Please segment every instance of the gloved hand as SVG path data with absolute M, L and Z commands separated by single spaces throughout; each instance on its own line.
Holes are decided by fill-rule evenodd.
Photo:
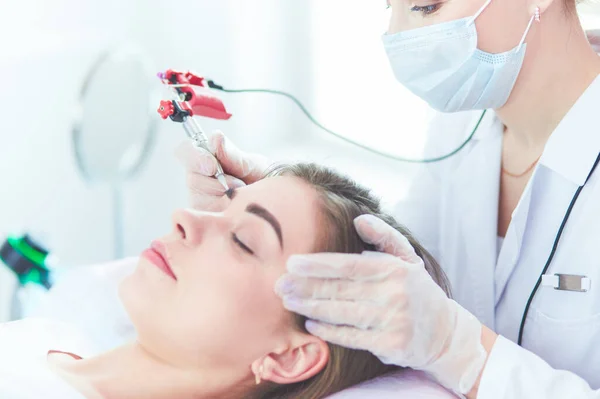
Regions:
M 213 177 L 216 172 L 217 167 L 214 157 L 201 149 L 195 148 L 190 140 L 186 140 L 177 148 L 175 154 L 187 170 L 187 183 L 189 194 L 190 206 L 199 209 L 208 209 L 215 200 L 223 196 L 224 190 L 220 183 Z M 240 150 L 218 130 L 209 136 L 208 146 L 212 153 L 216 155 L 225 173 L 228 185 L 233 188 L 250 184 L 262 178 L 269 164 L 266 158 L 257 154 L 246 153 Z
M 586 31 L 586 35 L 592 47 L 596 53 L 600 53 L 600 29 L 591 29 L 593 30 L 588 30 Z
M 381 220 L 371 215 L 362 215 L 355 220 L 355 226 L 363 241 L 375 245 L 380 252 L 366 252 L 362 254 L 337 254 L 329 253 L 291 256 L 287 264 L 288 273 L 278 280 L 275 290 L 288 310 L 305 315 L 310 319 L 306 324 L 309 332 L 329 342 L 350 348 L 368 350 L 381 359 L 384 363 L 424 370 L 434 375 L 442 385 L 464 395 L 471 390 L 483 368 L 487 354 L 480 342 L 482 326 L 476 318 L 448 297 L 427 273 L 423 263 L 405 237 Z

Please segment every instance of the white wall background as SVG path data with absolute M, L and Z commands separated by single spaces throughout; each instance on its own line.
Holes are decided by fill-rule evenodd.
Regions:
M 3 82 L 0 101 L 0 237 L 23 230 L 41 232 L 53 250 L 66 266 L 108 260 L 112 255 L 112 235 L 110 193 L 106 186 L 86 184 L 76 171 L 71 142 L 72 111 L 84 76 L 97 55 L 108 46 L 127 40 L 136 42 L 145 49 L 159 70 L 174 67 L 196 69 L 219 81 L 240 85 L 269 85 L 296 92 L 307 98 L 306 84 L 287 77 L 306 73 L 308 66 L 300 61 L 308 58 L 301 48 L 291 48 L 286 44 L 289 39 L 302 44 L 304 22 L 292 26 L 285 22 L 295 16 L 302 20 L 303 7 L 277 1 L 261 1 L 259 6 L 250 6 L 248 1 L 179 1 L 177 10 L 169 1 L 92 1 L 66 0 L 59 1 L 29 0 L 16 2 L 0 0 L 0 72 Z M 180 127 L 165 121 L 160 126 L 158 137 L 149 162 L 143 172 L 126 187 L 125 250 L 126 254 L 137 254 L 148 245 L 151 239 L 168 231 L 171 210 L 186 204 L 184 174 L 172 156 L 172 151 L 184 136 Z M 273 136 L 281 143 L 287 138 L 296 115 L 291 105 L 265 99 L 263 107 L 249 107 L 255 99 L 238 97 L 226 100 L 228 105 L 237 114 L 235 120 L 226 124 L 205 123 L 205 128 L 223 127 L 245 147 L 254 150 L 266 149 Z M 11 283 L 9 273 L 0 273 L 0 305 L 5 301 Z
M 72 112 L 83 77 L 99 52 L 116 43 L 133 40 L 145 49 L 159 70 L 170 67 L 192 68 L 231 88 L 264 87 L 289 91 L 305 102 L 324 123 L 355 138 L 364 139 L 364 131 L 385 133 L 398 131 L 396 116 L 408 94 L 394 95 L 397 89 L 380 46 L 379 37 L 385 28 L 385 7 L 381 4 L 351 10 L 332 32 L 331 19 L 339 13 L 342 2 L 264 0 L 249 2 L 242 0 L 214 1 L 183 0 L 175 7 L 168 2 L 134 0 L 124 1 L 27 0 L 18 2 L 1 0 L 0 31 L 4 38 L 0 44 L 0 73 L 5 77 L 0 104 L 0 184 L 3 194 L 0 198 L 0 235 L 23 230 L 41 231 L 62 260 L 69 265 L 110 259 L 112 249 L 110 193 L 104 185 L 90 185 L 83 181 L 75 167 L 71 142 Z M 261 94 L 222 95 L 234 118 L 229 122 L 203 121 L 206 130 L 222 128 L 242 147 L 278 158 L 310 159 L 357 170 L 357 176 L 371 176 L 371 170 L 363 170 L 371 159 L 356 165 L 347 165 L 357 152 L 319 133 L 288 99 Z M 126 191 L 126 253 L 135 254 L 153 237 L 168 228 L 170 210 L 186 203 L 183 174 L 172 155 L 172 150 L 183 137 L 183 132 L 174 124 L 161 121 L 158 139 L 149 162 L 139 176 L 128 184 Z M 375 86 L 361 86 L 360 80 L 376 75 Z M 369 32 L 365 40 L 357 20 L 360 16 Z M 422 113 L 414 113 L 409 122 L 416 125 Z M 356 100 L 346 101 L 348 92 L 355 93 Z M 365 77 L 356 80 L 357 72 Z
M 174 2 L 151 0 L 0 0 L 0 241 L 8 234 L 25 230 L 43 232 L 51 248 L 66 266 L 109 260 L 112 255 L 112 237 L 110 192 L 106 186 L 86 184 L 75 168 L 71 142 L 72 111 L 82 80 L 97 55 L 109 45 L 133 40 L 145 50 L 158 69 L 175 68 L 195 70 L 230 88 L 272 88 L 292 92 L 327 126 L 367 144 L 403 156 L 418 157 L 423 144 L 423 133 L 429 114 L 424 104 L 410 95 L 394 81 L 379 39 L 388 24 L 384 1 L 311 0 L 181 0 Z M 330 137 L 315 129 L 290 100 L 261 94 L 221 95 L 234 117 L 228 122 L 203 121 L 205 129 L 221 128 L 243 148 L 277 158 L 307 159 L 333 165 L 368 184 L 389 203 L 403 195 L 414 169 L 406 165 L 380 159 Z M 158 137 L 149 161 L 140 175 L 126 186 L 125 251 L 128 255 L 139 253 L 155 237 L 169 231 L 171 210 L 186 204 L 183 172 L 172 156 L 173 149 L 183 138 L 182 129 L 170 122 L 160 121 Z M 0 313 L 10 282 L 8 273 L 0 270 Z

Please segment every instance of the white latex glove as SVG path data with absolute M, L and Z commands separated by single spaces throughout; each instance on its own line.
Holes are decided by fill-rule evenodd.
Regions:
M 444 386 L 462 394 L 470 392 L 482 369 L 487 355 L 480 341 L 482 326 L 476 318 L 448 297 L 427 273 L 423 263 L 405 237 L 381 220 L 371 215 L 362 215 L 355 220 L 355 226 L 363 241 L 375 245 L 380 252 L 366 252 L 362 254 L 340 254 L 328 253 L 291 256 L 287 264 L 288 273 L 277 282 L 275 290 L 283 299 L 285 307 L 289 310 L 306 316 L 311 319 L 306 325 L 310 333 L 332 343 L 351 348 L 370 351 L 385 363 L 424 370 L 430 373 Z
M 222 197 L 224 192 L 223 186 L 214 178 L 217 166 L 214 157 L 203 150 L 194 147 L 190 140 L 186 140 L 177 148 L 175 154 L 187 170 L 187 184 L 189 192 L 190 206 L 199 209 L 208 209 L 215 199 Z M 228 185 L 233 188 L 252 183 L 262 178 L 269 164 L 268 160 L 264 156 L 244 152 L 240 150 L 218 130 L 209 136 L 208 147 L 217 158 L 226 174 Z
M 600 29 L 593 29 L 591 30 L 587 30 L 586 33 L 589 42 L 596 53 L 600 53 Z

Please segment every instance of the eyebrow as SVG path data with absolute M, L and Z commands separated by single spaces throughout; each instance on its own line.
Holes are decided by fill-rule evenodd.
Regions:
M 283 249 L 283 242 L 281 225 L 275 216 L 263 207 L 255 203 L 252 203 L 247 206 L 245 211 L 255 215 L 262 218 L 270 224 L 274 230 L 278 238 L 280 245 L 281 249 Z M 233 188 L 229 188 L 224 194 L 230 199 L 232 199 L 236 196 L 237 190 Z
M 255 203 L 250 203 L 246 208 L 246 212 L 253 214 L 265 220 L 271 225 L 275 232 L 278 238 L 280 245 L 281 249 L 283 249 L 283 244 L 282 231 L 281 226 L 278 220 L 267 210 L 263 207 Z

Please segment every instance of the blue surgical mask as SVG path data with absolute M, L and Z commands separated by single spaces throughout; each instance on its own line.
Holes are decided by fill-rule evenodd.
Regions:
M 436 110 L 444 112 L 499 108 L 505 104 L 512 90 L 523 63 L 526 47 L 524 41 L 535 17 L 532 17 L 520 42 L 514 49 L 503 53 L 492 54 L 477 49 L 477 35 L 475 20 L 492 0 L 488 0 L 475 16 L 442 23 L 384 36 L 383 41 L 392 68 L 397 80 L 415 94 L 427 102 Z

